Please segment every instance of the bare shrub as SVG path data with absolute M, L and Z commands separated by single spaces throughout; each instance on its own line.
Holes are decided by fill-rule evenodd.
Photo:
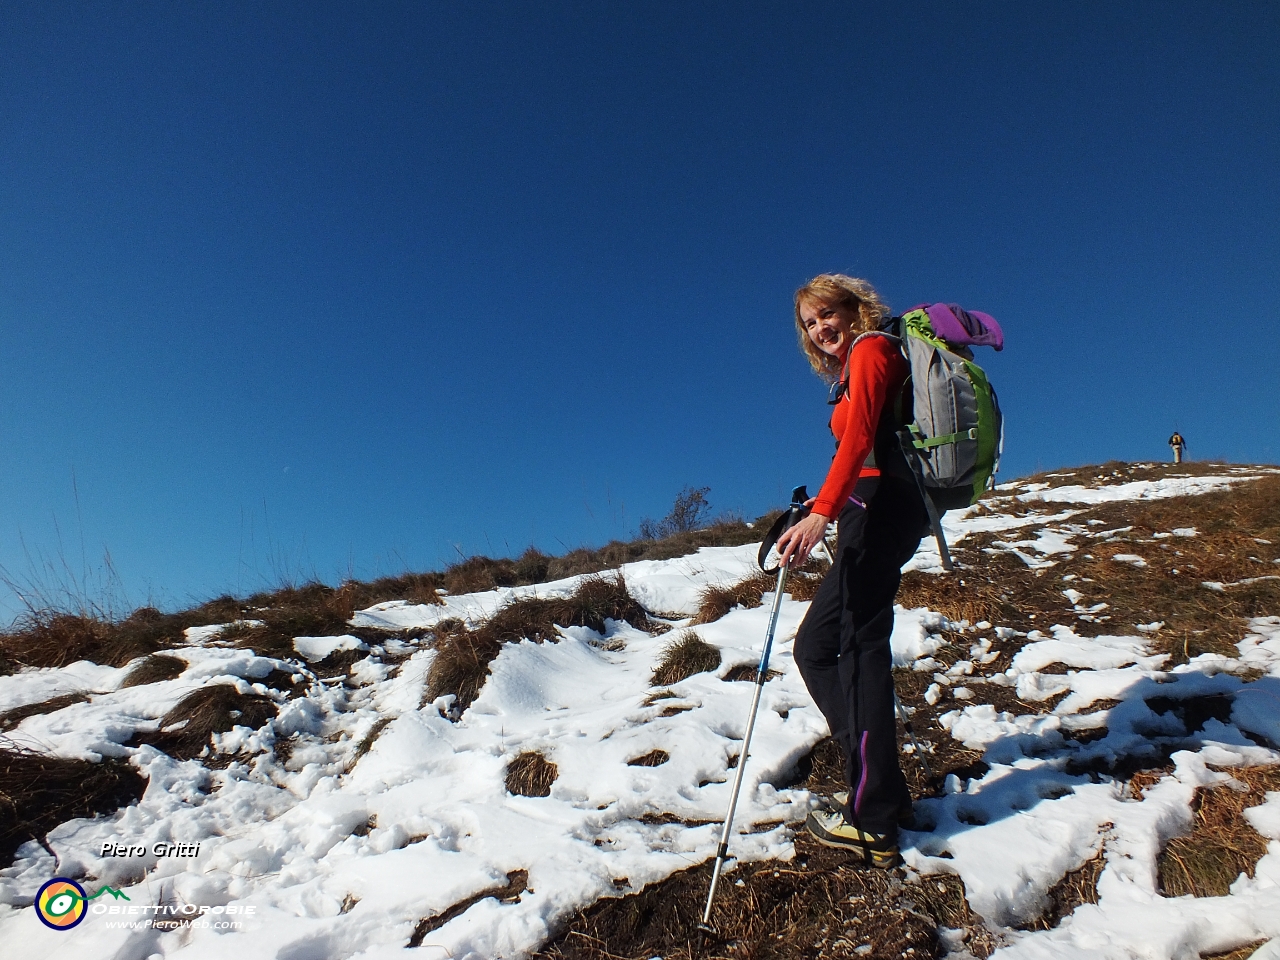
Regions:
M 513 795 L 532 797 L 549 797 L 551 787 L 558 775 L 558 767 L 538 752 L 526 751 L 513 758 L 508 765 L 505 780 L 506 789 Z
M 710 513 L 710 504 L 706 498 L 709 487 L 698 488 L 684 487 L 676 497 L 671 511 L 665 518 L 656 522 L 646 518 L 640 524 L 639 531 L 641 538 L 648 540 L 659 540 L 677 534 L 686 533 L 696 530 L 705 525 Z
M 667 686 L 681 681 L 697 673 L 713 671 L 721 664 L 721 655 L 719 649 L 707 643 L 695 631 L 687 630 L 678 635 L 666 646 L 649 680 L 652 686 Z

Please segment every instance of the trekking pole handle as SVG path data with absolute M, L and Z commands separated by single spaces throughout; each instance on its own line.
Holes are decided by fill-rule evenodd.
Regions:
M 798 514 L 805 512 L 805 505 L 808 500 L 807 485 L 803 484 L 793 488 L 792 497 L 790 505 L 790 513 L 796 514 L 795 519 L 788 526 L 792 526 L 802 518 Z
M 806 503 L 808 499 L 807 485 L 801 485 L 794 488 L 788 510 L 779 517 L 769 531 L 761 545 L 758 555 L 758 564 L 763 572 L 771 575 L 776 573 L 780 567 L 766 567 L 765 563 L 769 553 L 783 533 L 801 521 L 809 512 Z

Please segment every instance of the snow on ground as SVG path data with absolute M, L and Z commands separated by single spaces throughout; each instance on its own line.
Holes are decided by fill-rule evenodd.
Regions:
M 447 719 L 448 698 L 421 703 L 432 650 L 397 641 L 371 648 L 353 636 L 297 639 L 297 662 L 214 646 L 217 631 L 192 631 L 185 673 L 170 681 L 120 689 L 125 672 L 83 663 L 0 678 L 0 711 L 78 691 L 89 699 L 22 722 L 9 734 L 16 743 L 68 757 L 128 756 L 150 783 L 142 801 L 111 816 L 65 823 L 47 837 L 60 861 L 32 842 L 0 876 L 0 937 L 6 958 L 218 958 L 302 960 L 398 958 L 418 922 L 506 884 L 509 872 L 527 870 L 527 887 L 513 903 L 484 896 L 426 936 L 421 956 L 471 960 L 520 956 L 539 946 L 561 920 L 598 899 L 633 891 L 713 856 L 754 689 L 722 678 L 733 666 L 756 663 L 767 625 L 770 596 L 759 609 L 738 609 L 697 632 L 722 652 L 721 667 L 674 684 L 656 701 L 648 679 L 670 636 L 652 636 L 621 622 L 604 634 L 568 627 L 558 643 L 504 646 L 479 697 L 456 724 Z M 909 870 L 960 875 L 972 908 L 1005 935 L 999 958 L 1193 957 L 1280 935 L 1280 793 L 1246 814 L 1272 844 L 1251 878 L 1241 876 L 1226 897 L 1167 899 L 1157 892 L 1155 863 L 1164 840 L 1188 827 L 1195 787 L 1229 780 L 1232 766 L 1280 762 L 1280 714 L 1280 617 L 1258 617 L 1233 658 L 1206 655 L 1171 669 L 1149 646 L 1160 625 L 1085 640 L 1063 625 L 1031 632 L 1007 671 L 988 679 L 1031 703 L 1066 695 L 1040 716 L 1000 713 L 960 683 L 976 664 L 991 662 L 990 641 L 975 636 L 970 658 L 935 676 L 927 697 L 954 700 L 932 737 L 949 736 L 984 754 L 987 772 L 966 782 L 950 776 L 944 796 L 916 804 L 930 831 L 902 835 Z M 770 680 L 765 687 L 730 853 L 738 859 L 789 858 L 792 832 L 818 799 L 787 784 L 797 763 L 826 732 L 791 659 L 791 641 L 808 605 L 783 598 Z M 1233 475 L 1093 486 L 1005 485 L 1007 500 L 1059 510 L 1014 517 L 986 508 L 947 516 L 952 542 L 977 531 L 1010 533 L 995 545 L 1043 568 L 1090 532 L 1064 505 L 1199 493 L 1248 477 Z M 218 745 L 239 758 L 222 770 L 123 744 L 137 731 L 149 731 L 188 692 L 211 681 L 276 698 L 281 713 L 261 729 L 234 728 Z M 703 587 L 737 582 L 754 570 L 755 545 L 704 549 L 690 557 L 623 567 L 629 589 L 649 609 L 674 618 L 691 614 Z M 383 603 L 356 615 L 352 627 L 426 628 L 449 616 L 477 623 L 516 597 L 570 595 L 579 577 L 547 584 L 447 597 L 441 606 Z M 56 874 L 120 888 L 130 900 L 95 899 L 87 920 L 68 932 L 45 929 L 30 905 L 41 884 Z M 1037 916 L 1052 885 L 1101 852 L 1100 903 L 1080 907 L 1051 931 L 1018 932 L 1011 925 Z M 925 610 L 899 610 L 893 641 L 896 662 L 933 672 L 942 629 L 966 629 Z M 1123 781 L 1093 772 L 1115 758 L 1172 748 L 1176 770 L 1135 797 Z M 559 768 L 549 797 L 510 796 L 503 785 L 507 763 L 524 751 L 538 751 Z M 1231 711 L 1190 735 L 1170 713 L 1151 705 L 1229 696 Z M 317 682 L 305 663 L 352 648 L 368 652 L 346 684 Z M 220 912 L 173 932 L 146 927 L 137 908 L 185 910 L 188 904 Z M 260 682 L 276 668 L 313 678 L 307 696 L 292 700 Z M 195 857 L 156 856 L 157 843 L 199 844 Z M 935 569 L 937 548 L 926 540 L 912 566 Z M 670 754 L 660 767 L 628 764 L 656 749 Z M 142 847 L 141 856 L 103 855 L 110 844 Z M 293 751 L 282 765 L 270 747 L 287 738 Z M 381 659 L 391 651 L 410 655 L 395 667 Z M 1069 588 L 1063 596 L 1089 617 Z

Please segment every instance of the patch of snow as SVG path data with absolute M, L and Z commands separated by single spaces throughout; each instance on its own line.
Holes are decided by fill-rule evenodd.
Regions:
M 1146 560 L 1139 555 L 1129 554 L 1117 554 L 1110 558 L 1115 561 L 1128 563 L 1139 568 L 1145 567 L 1148 565 Z
M 349 635 L 327 637 L 298 637 L 293 640 L 294 649 L 310 663 L 324 660 L 335 652 L 349 650 L 368 651 L 369 645 L 357 637 Z

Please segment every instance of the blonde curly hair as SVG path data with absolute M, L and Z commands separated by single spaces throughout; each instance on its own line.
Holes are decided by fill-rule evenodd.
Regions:
M 882 320 L 890 315 L 891 311 L 868 281 L 841 274 L 822 274 L 813 278 L 796 291 L 794 299 L 794 312 L 800 347 L 816 373 L 828 382 L 836 382 L 842 373 L 842 365 L 840 360 L 822 351 L 810 340 L 801 317 L 801 305 L 806 302 L 828 306 L 844 307 L 854 312 L 859 322 L 854 325 L 853 332 L 855 336 L 878 328 Z

